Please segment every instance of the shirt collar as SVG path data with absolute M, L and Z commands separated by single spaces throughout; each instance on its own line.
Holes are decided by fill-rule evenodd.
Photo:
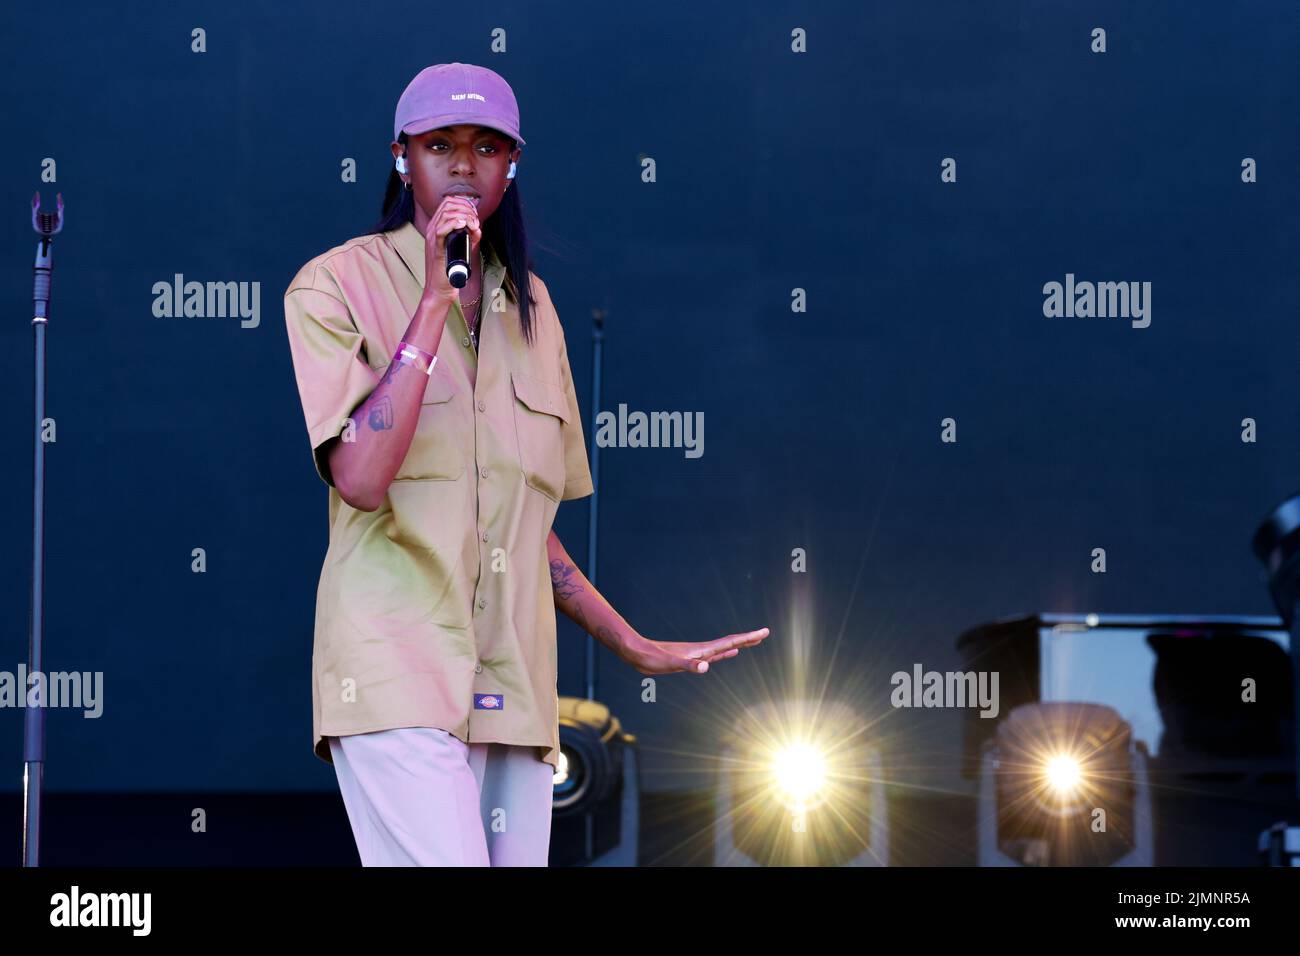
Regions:
M 425 287 L 425 262 L 426 240 L 413 221 L 408 221 L 400 227 L 387 233 L 391 242 L 406 265 L 421 287 Z M 504 267 L 495 255 L 490 246 L 481 244 L 480 248 L 484 261 L 484 290 L 491 291 L 496 289 L 501 283 L 504 273 Z

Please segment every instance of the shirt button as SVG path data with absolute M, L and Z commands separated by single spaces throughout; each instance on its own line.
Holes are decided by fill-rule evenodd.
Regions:
M 486 542 L 488 541 L 488 534 L 485 530 L 481 536 L 483 541 Z
M 486 466 L 481 468 L 480 475 L 485 478 L 488 476 L 488 470 Z
M 478 409 L 481 411 L 485 410 L 485 401 L 481 400 L 478 403 Z
M 475 674 L 481 674 L 483 670 L 482 664 L 478 663 L 475 667 Z
M 484 598 L 480 598 L 478 602 L 478 606 L 481 608 L 484 608 L 486 603 Z
M 462 341 L 463 346 L 468 347 L 470 343 L 468 338 L 463 336 Z

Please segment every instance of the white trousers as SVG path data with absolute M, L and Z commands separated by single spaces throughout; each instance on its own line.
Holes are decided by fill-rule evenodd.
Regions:
M 328 738 L 341 792 L 363 866 L 547 866 L 553 794 L 553 767 L 540 759 L 538 747 L 487 743 L 466 744 L 442 729 L 415 727 Z

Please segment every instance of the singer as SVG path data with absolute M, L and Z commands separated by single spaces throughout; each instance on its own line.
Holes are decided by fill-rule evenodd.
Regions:
M 555 608 L 643 674 L 697 673 L 765 639 L 768 627 L 700 642 L 659 642 L 641 635 L 591 586 L 551 529 L 560 502 L 590 495 L 593 487 L 562 325 L 542 280 L 531 271 L 518 178 L 522 139 L 516 97 L 506 80 L 487 68 L 454 62 L 427 67 L 410 82 L 397 103 L 391 149 L 394 161 L 376 228 L 310 259 L 293 278 L 283 299 L 294 372 L 317 472 L 328 487 L 329 542 L 318 586 L 312 662 L 313 752 L 333 765 L 363 865 L 547 865 L 553 778 L 559 755 Z M 469 280 L 458 289 L 448 279 L 449 258 L 469 264 Z

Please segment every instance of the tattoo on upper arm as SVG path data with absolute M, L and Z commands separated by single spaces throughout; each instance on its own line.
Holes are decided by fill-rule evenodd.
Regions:
M 550 561 L 551 578 L 556 597 L 564 600 L 582 590 L 582 586 L 575 578 L 578 568 L 560 559 L 554 559 Z
M 367 420 L 372 431 L 387 430 L 393 428 L 393 419 L 392 404 L 389 396 L 384 396 L 369 409 Z

